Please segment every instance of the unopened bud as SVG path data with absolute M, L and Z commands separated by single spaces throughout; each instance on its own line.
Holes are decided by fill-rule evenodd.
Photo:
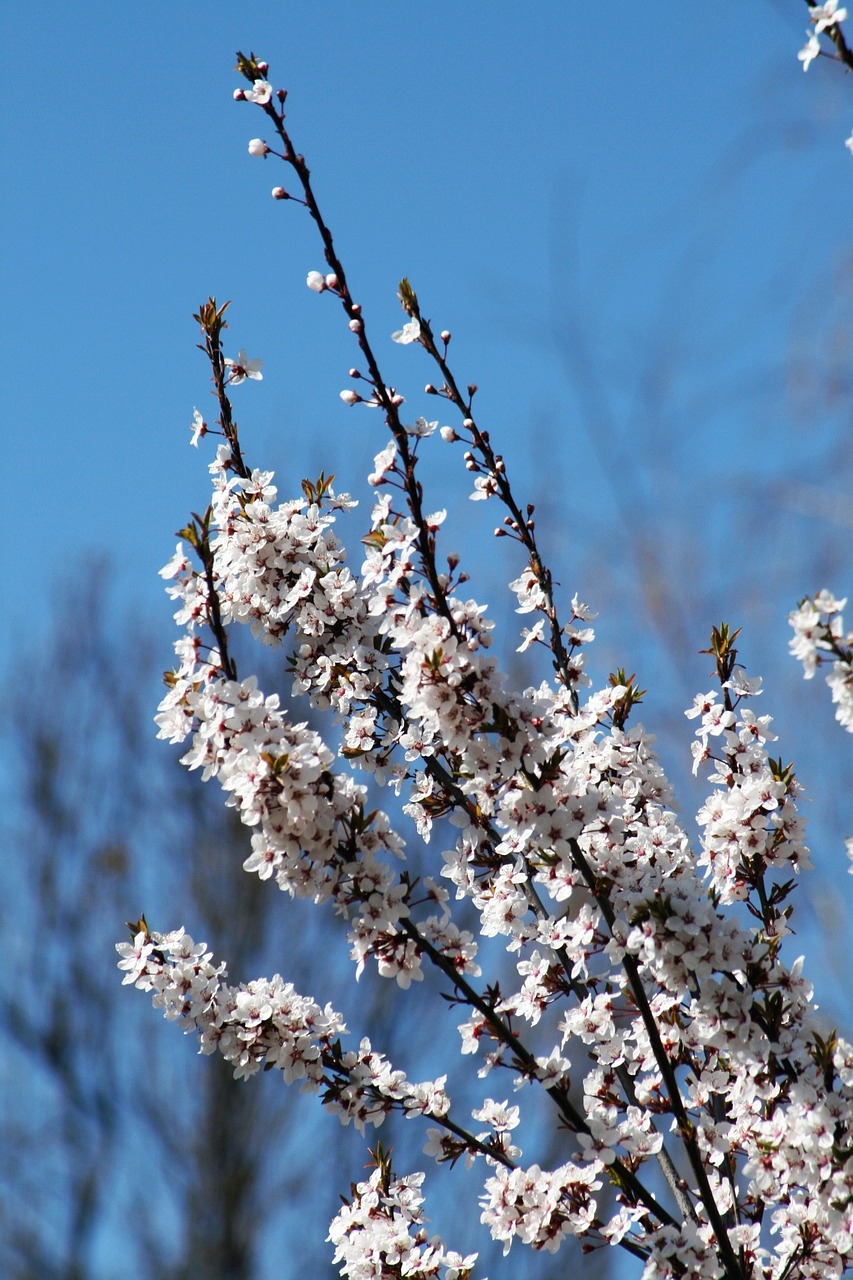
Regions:
M 340 391 L 340 398 L 347 405 L 352 406 L 359 402 L 361 398 L 357 393 L 350 389 Z
M 271 194 L 273 199 L 280 200 L 285 200 L 289 198 L 287 193 L 283 187 L 279 186 L 273 188 Z
M 459 437 L 453 428 L 449 426 L 440 427 L 440 431 L 439 433 L 442 439 L 446 442 L 452 442 L 457 441 Z
M 443 330 L 440 335 L 442 341 L 446 346 L 451 340 L 451 335 L 450 331 Z
M 392 406 L 398 407 L 404 403 L 404 397 L 398 393 L 394 393 L 390 398 Z
M 269 64 L 265 61 L 257 61 L 256 64 L 257 69 L 260 71 L 261 75 L 265 77 L 268 72 L 269 68 Z
M 328 273 L 325 278 L 326 287 L 333 290 L 338 288 L 338 277 L 333 273 Z
M 434 385 L 430 383 L 425 386 L 425 394 L 433 395 L 438 394 L 436 389 Z
M 351 310 L 354 315 L 360 315 L 362 308 L 361 304 L 357 303 L 351 303 Z
M 269 149 L 265 141 L 259 138 L 253 138 L 248 145 L 248 151 L 251 156 L 256 157 L 265 157 Z
M 287 96 L 287 91 L 283 89 L 279 89 L 276 95 L 278 100 L 282 105 L 285 101 Z
M 313 291 L 320 293 L 326 289 L 326 283 L 324 278 L 320 272 L 316 271 L 310 271 L 306 278 L 307 287 Z
M 463 427 L 468 430 L 473 430 L 474 426 L 474 421 L 470 418 L 465 418 L 463 421 Z
M 233 101 L 245 101 L 245 94 L 243 88 L 236 88 L 233 92 Z
M 349 321 L 349 328 L 352 332 L 357 333 L 361 332 L 363 328 L 363 323 L 359 318 L 354 318 Z
M 352 378 L 357 379 L 362 376 L 358 370 L 352 367 L 349 371 L 349 376 Z

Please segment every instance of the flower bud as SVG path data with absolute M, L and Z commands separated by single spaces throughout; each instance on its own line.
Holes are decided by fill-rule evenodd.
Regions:
M 248 145 L 248 151 L 251 156 L 256 157 L 265 157 L 269 149 L 265 141 L 259 138 L 253 138 Z
M 306 281 L 307 287 L 313 291 L 319 293 L 325 290 L 326 286 L 325 280 L 321 273 L 317 271 L 310 271 L 307 276 Z
M 245 101 L 245 91 L 241 88 L 236 88 L 233 92 L 233 101 Z
M 354 318 L 349 321 L 349 328 L 352 332 L 357 333 L 361 332 L 363 328 L 363 323 L 359 318 Z
M 459 437 L 452 426 L 445 426 L 440 428 L 439 434 L 445 442 L 453 442 L 458 440 Z
M 279 186 L 273 188 L 271 194 L 273 199 L 280 200 L 285 200 L 289 198 L 287 193 L 283 187 Z
M 451 335 L 450 331 L 443 330 L 440 335 L 442 341 L 446 346 L 451 340 Z
M 334 290 L 338 288 L 338 279 L 335 273 L 330 273 L 325 276 L 325 281 L 327 288 Z
M 256 64 L 257 69 L 260 71 L 261 75 L 265 77 L 269 69 L 269 64 L 265 61 L 257 61 Z
M 340 399 L 346 404 L 352 406 L 359 402 L 361 398 L 357 393 L 350 389 L 340 391 Z
M 434 385 L 429 382 L 425 387 L 425 394 L 434 395 L 438 393 Z
M 404 403 L 404 397 L 398 393 L 394 393 L 391 397 L 391 404 L 396 407 L 398 407 Z

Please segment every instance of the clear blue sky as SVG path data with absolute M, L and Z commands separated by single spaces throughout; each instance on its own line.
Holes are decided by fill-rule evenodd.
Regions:
M 396 283 L 407 274 L 436 325 L 453 330 L 454 368 L 480 386 L 480 418 L 501 445 L 524 498 L 537 496 L 563 588 L 611 608 L 601 621 L 603 653 L 659 678 L 678 713 L 708 668 L 693 656 L 708 632 L 693 636 L 683 665 L 660 643 L 650 650 L 648 620 L 636 611 L 650 592 L 635 552 L 654 524 L 656 573 L 691 597 L 690 618 L 750 620 L 749 657 L 763 673 L 787 667 L 785 610 L 821 584 L 853 594 L 850 558 L 851 234 L 853 82 L 827 61 L 800 70 L 807 10 L 799 0 L 673 6 L 434 1 L 430 5 L 280 3 L 18 3 L 5 13 L 7 69 L 2 81 L 3 408 L 7 491 L 0 510 L 5 596 L 0 645 L 4 665 L 48 623 L 53 583 L 75 569 L 83 551 L 112 551 L 123 599 L 160 612 L 168 664 L 167 612 L 157 571 L 174 549 L 173 531 L 206 502 L 205 454 L 187 447 L 192 408 L 208 408 L 208 376 L 190 315 L 209 293 L 232 300 L 232 343 L 265 360 L 263 384 L 234 389 L 248 459 L 281 470 L 281 497 L 322 467 L 364 498 L 363 477 L 384 441 L 378 419 L 339 403 L 355 350 L 332 302 L 305 290 L 305 272 L 323 265 L 311 224 L 297 207 L 268 198 L 284 174 L 275 162 L 249 159 L 245 143 L 263 130 L 259 112 L 231 101 L 237 47 L 268 58 L 274 83 L 289 88 L 289 122 L 375 336 L 400 326 Z M 435 408 L 418 394 L 430 373 L 415 351 L 379 341 L 389 378 L 404 390 L 415 414 Z M 432 473 L 450 492 L 452 540 L 494 517 L 466 504 L 467 478 L 447 452 Z M 805 689 L 787 724 L 806 717 L 849 765 L 850 750 L 817 688 Z M 805 757 L 814 794 L 821 779 L 821 738 L 783 743 L 782 755 Z M 833 814 L 832 841 L 853 830 L 849 801 Z M 485 564 L 483 540 L 476 551 L 490 587 L 509 577 Z

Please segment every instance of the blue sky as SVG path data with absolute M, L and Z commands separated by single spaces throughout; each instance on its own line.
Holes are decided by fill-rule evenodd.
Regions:
M 281 167 L 248 157 L 246 143 L 264 129 L 258 111 L 232 102 L 236 48 L 267 57 L 274 83 L 289 88 L 289 121 L 388 373 L 415 413 L 438 414 L 419 392 L 431 374 L 417 351 L 381 339 L 401 324 L 396 283 L 408 275 L 435 327 L 453 330 L 453 368 L 478 386 L 479 419 L 499 442 L 522 497 L 539 501 L 542 533 L 568 600 L 574 590 L 600 608 L 601 661 L 637 670 L 657 694 L 644 719 L 676 721 L 708 671 L 696 654 L 721 616 L 746 623 L 749 665 L 775 679 L 780 702 L 798 677 L 786 655 L 785 611 L 819 585 L 850 592 L 851 311 L 853 158 L 842 146 L 853 125 L 852 82 L 827 60 L 800 70 L 807 10 L 799 0 L 684 6 L 476 3 L 334 5 L 311 2 L 119 5 L 95 0 L 80 8 L 52 1 L 11 6 L 4 30 L 13 65 L 2 79 L 2 281 L 6 495 L 0 513 L 6 594 L 0 648 L 5 667 L 48 626 L 54 583 L 78 570 L 83 552 L 112 553 L 120 597 L 163 621 L 163 665 L 169 664 L 169 610 L 156 572 L 174 551 L 174 531 L 207 502 L 205 453 L 187 447 L 193 406 L 208 409 L 208 377 L 191 314 L 208 294 L 233 299 L 231 344 L 264 359 L 264 383 L 235 389 L 234 399 L 250 463 L 277 468 L 282 498 L 323 467 L 364 500 L 364 478 L 384 440 L 379 420 L 338 400 L 356 351 L 332 301 L 305 289 L 305 273 L 324 264 L 310 223 L 298 207 L 269 199 Z M 767 705 L 790 734 L 779 751 L 802 762 L 817 814 L 851 753 L 821 690 L 798 685 L 792 703 Z M 433 451 L 423 468 L 436 487 L 428 506 L 448 505 L 450 545 L 472 545 L 472 568 L 489 600 L 518 569 L 487 537 L 495 516 L 467 503 L 468 482 L 457 454 Z M 849 799 L 813 825 L 834 853 L 820 879 L 811 925 L 841 920 L 833 900 L 848 893 L 839 839 L 853 830 Z M 831 940 L 817 966 L 833 963 Z

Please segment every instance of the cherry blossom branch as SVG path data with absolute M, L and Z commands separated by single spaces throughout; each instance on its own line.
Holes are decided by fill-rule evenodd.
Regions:
M 436 1120 L 427 1150 L 440 1161 L 476 1152 L 490 1163 L 481 1216 L 496 1240 L 553 1248 L 567 1234 L 618 1244 L 646 1262 L 646 1275 L 722 1275 L 731 1280 L 805 1280 L 839 1272 L 853 1257 L 853 1046 L 819 1028 L 800 960 L 787 970 L 779 960 L 794 872 L 806 866 L 793 770 L 767 755 L 769 717 L 755 717 L 745 702 L 760 691 L 738 668 L 733 633 L 717 627 L 711 645 L 721 691 L 697 696 L 694 768 L 709 761 L 714 790 L 700 810 L 701 847 L 694 853 L 643 729 L 625 724 L 642 691 L 620 670 L 581 706 L 577 694 L 590 630 L 559 626 L 552 579 L 536 548 L 532 506 L 524 512 L 512 494 L 502 458 L 472 418 L 473 384 L 463 394 L 448 365 L 449 332 L 436 339 L 406 280 L 400 294 L 410 320 L 395 339 L 423 345 L 442 373 L 441 395 L 462 413 L 477 497 L 498 496 L 508 510 L 502 532 L 524 545 L 529 566 L 512 587 L 523 611 L 542 614 L 522 645 L 547 642 L 557 678 L 534 689 L 512 690 L 488 652 L 491 624 L 480 604 L 458 597 L 457 557 L 440 573 L 435 556 L 442 513 L 427 517 L 416 471 L 419 444 L 438 424 L 403 424 L 400 395 L 385 383 L 301 158 L 284 127 L 284 94 L 266 82 L 266 63 L 240 55 L 239 69 L 252 84 L 234 95 L 256 103 L 272 121 L 281 150 L 253 138 L 251 155 L 279 155 L 298 177 L 297 197 L 319 229 L 330 274 L 309 273 L 308 286 L 338 295 L 361 351 L 370 393 L 342 392 L 345 401 L 381 407 L 392 437 L 368 482 L 386 491 L 375 500 L 360 578 L 330 527 L 352 501 L 321 478 L 278 506 L 272 472 L 250 471 L 242 455 L 228 388 L 261 375 L 259 362 L 221 350 L 225 309 L 210 299 L 199 312 L 224 440 L 211 467 L 213 500 L 180 534 L 202 561 L 194 570 L 182 545 L 164 572 L 183 632 L 157 720 L 161 736 L 192 743 L 182 762 L 216 778 L 253 834 L 245 868 L 298 897 L 332 902 L 345 919 L 358 975 L 368 957 L 405 989 L 428 962 L 452 984 L 448 999 L 473 1011 L 460 1030 L 466 1054 L 484 1033 L 496 1043 L 481 1073 L 500 1065 L 541 1084 L 575 1143 L 560 1169 L 523 1168 L 509 1136 L 521 1109 L 488 1099 L 472 1116 L 492 1127 L 492 1139 L 450 1119 L 443 1078 L 412 1085 L 364 1040 L 345 1052 L 338 1015 L 298 996 L 278 975 L 233 988 L 184 932 L 153 936 L 139 920 L 120 966 L 171 1018 L 199 1031 L 205 1053 L 218 1049 L 247 1077 L 267 1064 L 320 1090 L 344 1123 L 377 1124 L 393 1109 Z M 459 831 L 440 871 L 478 911 L 483 935 L 504 937 L 522 983 L 518 990 L 476 989 L 478 942 L 456 924 L 440 881 L 392 869 L 407 857 L 405 842 L 348 769 L 334 770 L 336 750 L 249 679 L 239 681 L 228 647 L 229 627 L 238 622 L 271 644 L 297 636 L 288 663 L 295 691 L 344 722 L 340 755 L 384 786 L 413 785 L 405 812 L 426 844 L 434 818 L 449 813 Z M 337 1258 L 352 1277 L 369 1256 L 392 1275 L 470 1269 L 417 1231 L 401 1252 L 388 1251 L 386 1231 L 423 1222 L 415 1181 L 395 1180 L 383 1155 L 332 1228 Z M 812 671 L 828 654 L 839 715 L 853 703 L 850 654 L 837 603 L 821 597 L 795 618 L 796 646 Z M 551 1054 L 535 1059 L 517 1029 L 555 1011 Z M 683 1220 L 663 1207 L 636 1173 L 655 1156 Z M 571 1042 L 586 1046 L 582 1104 L 568 1094 L 575 1070 L 563 1050 Z M 816 37 L 843 19 L 836 0 L 810 7 Z M 618 1188 L 616 1214 L 603 1221 L 596 1196 L 605 1172 Z M 665 1115 L 692 1179 L 686 1184 L 664 1143 Z M 381 1221 L 364 1210 L 377 1193 L 385 1198 Z M 732 908 L 740 901 L 753 915 L 748 930 Z M 594 616 L 574 599 L 572 623 Z M 196 410 L 192 443 L 208 431 Z
M 837 0 L 830 0 L 826 3 L 815 5 L 806 0 L 815 29 L 806 47 L 799 56 L 806 70 L 810 61 L 821 52 L 817 37 L 823 32 L 831 40 L 837 51 L 838 59 L 849 70 L 853 70 L 853 50 L 848 46 L 840 23 L 847 17 L 847 10 L 838 6 Z
M 539 1070 L 535 1057 L 525 1048 L 511 1028 L 496 1015 L 494 1008 L 481 998 L 464 978 L 429 941 L 423 938 L 410 920 L 404 918 L 400 925 L 431 958 L 434 964 L 450 978 L 457 990 L 463 993 L 467 1003 L 480 1012 L 497 1038 L 509 1047 L 522 1066 L 526 1075 L 532 1080 L 539 1079 Z M 658 1202 L 621 1160 L 615 1159 L 611 1167 L 618 1185 L 629 1191 L 664 1223 L 676 1225 L 675 1219 Z M 589 1124 L 571 1103 L 567 1088 L 560 1086 L 546 1086 L 546 1091 L 555 1103 L 569 1127 L 576 1132 L 590 1134 Z
M 463 419 L 462 428 L 471 435 L 469 442 L 484 461 L 486 479 L 510 513 L 506 520 L 512 535 L 523 545 L 529 556 L 531 569 L 545 598 L 545 612 L 549 622 L 551 651 L 554 656 L 554 668 L 565 687 L 571 691 L 573 709 L 577 711 L 577 672 L 573 669 L 563 641 L 563 629 L 559 620 L 554 596 L 552 576 L 539 551 L 535 536 L 534 505 L 528 505 L 523 515 L 515 500 L 503 457 L 494 452 L 488 431 L 479 429 L 473 416 L 473 400 L 477 386 L 469 383 L 467 398 L 463 395 L 447 361 L 450 333 L 442 332 L 442 350 L 436 344 L 430 322 L 423 317 L 417 296 L 405 278 L 400 285 L 400 299 L 404 310 L 416 324 L 418 342 L 439 367 L 443 380 L 440 389 L 428 384 L 427 392 L 444 397 L 457 408 Z
M 271 89 L 258 89 L 267 68 L 255 58 L 238 53 L 237 70 L 254 85 L 251 91 L 238 90 L 236 94 L 257 103 L 271 121 L 283 148 L 282 158 L 294 171 L 303 192 L 303 201 L 320 233 L 325 258 L 331 274 L 324 282 L 325 287 L 338 296 L 368 368 L 373 399 L 369 402 L 380 406 L 396 444 L 401 463 L 401 473 L 411 516 L 418 530 L 417 540 L 423 572 L 429 584 L 434 608 L 449 621 L 453 634 L 459 634 L 448 607 L 446 587 L 440 577 L 422 503 L 423 490 L 415 475 L 417 459 L 409 445 L 409 438 L 400 418 L 399 408 L 403 401 L 393 388 L 386 385 L 368 337 L 361 306 L 352 298 L 343 265 L 336 252 L 331 231 L 322 214 L 312 188 L 309 169 L 302 155 L 297 152 L 284 125 L 286 91 L 277 91 L 278 110 L 273 103 Z M 353 393 L 352 404 L 363 398 Z
M 311 187 L 309 170 L 302 156 L 297 153 L 284 126 L 284 91 L 278 91 L 279 110 L 272 105 L 272 92 L 262 78 L 267 66 L 238 54 L 238 68 L 254 88 L 247 96 L 258 103 L 273 123 L 284 150 L 283 157 L 296 173 L 308 208 L 322 238 L 326 260 L 333 272 L 324 285 L 339 296 L 368 367 L 375 400 L 383 409 L 402 458 L 402 476 L 411 514 L 418 528 L 421 556 L 432 591 L 434 603 L 446 617 L 450 617 L 443 585 L 439 583 L 434 556 L 434 546 L 427 537 L 422 505 L 422 491 L 414 476 L 415 459 L 409 450 L 407 434 L 399 419 L 400 396 L 386 386 L 367 336 L 361 307 L 353 303 L 343 265 L 335 250 L 332 234 L 324 220 Z M 444 355 L 436 346 L 429 323 L 422 318 L 416 296 L 404 280 L 400 290 L 404 308 L 417 325 L 419 339 L 438 364 L 445 380 L 442 392 L 463 413 L 465 428 L 472 432 L 472 442 L 485 461 L 488 476 L 510 512 L 511 529 L 529 552 L 533 571 L 546 598 L 555 666 L 565 685 L 571 689 L 573 710 L 577 710 L 577 700 L 554 602 L 551 576 L 540 557 L 535 539 L 532 509 L 524 518 L 513 497 L 502 459 L 492 450 L 487 433 L 480 432 L 471 418 L 471 400 L 476 389 L 471 386 L 467 402 L 460 392 Z M 709 1217 L 718 1233 L 724 1232 L 701 1163 L 689 1152 L 703 1199 L 710 1198 Z M 667 1064 L 666 1078 L 670 1084 L 674 1079 L 645 996 L 638 1004 L 648 1014 L 647 1030 L 657 1046 L 656 1057 Z M 666 1176 L 681 1205 L 686 1204 L 672 1163 L 664 1158 Z M 528 883 L 528 896 L 534 896 L 540 918 L 547 914 Z M 628 972 L 632 985 L 640 980 L 635 967 Z M 437 773 L 434 763 L 427 762 L 427 772 Z M 684 1136 L 690 1127 L 681 1123 Z M 735 1264 L 733 1252 L 727 1265 Z

